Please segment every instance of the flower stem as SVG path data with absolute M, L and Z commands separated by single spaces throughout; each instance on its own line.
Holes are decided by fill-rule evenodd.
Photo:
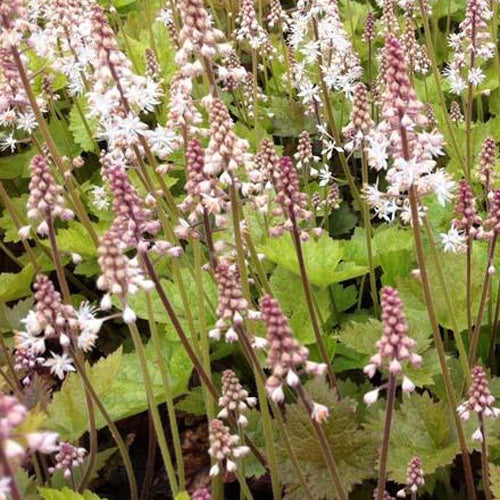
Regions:
M 329 356 L 323 339 L 321 333 L 316 314 L 312 294 L 311 285 L 307 274 L 297 222 L 293 211 L 288 212 L 292 223 L 292 234 L 297 255 L 300 274 L 309 314 L 316 341 L 322 360 L 326 364 L 328 377 L 333 389 L 335 389 L 337 397 L 340 397 L 336 376 L 335 376 Z
M 469 352 L 469 366 L 472 366 L 475 362 L 476 358 L 480 332 L 484 314 L 491 278 L 490 268 L 493 264 L 497 237 L 495 232 L 495 234 L 489 245 L 487 264 L 483 282 L 481 298 L 472 336 L 470 341 Z
M 383 500 L 384 498 L 387 470 L 387 464 L 390 441 L 390 436 L 395 405 L 396 389 L 396 375 L 390 372 L 387 389 L 387 398 L 385 420 L 382 443 L 379 460 L 379 470 L 377 488 L 377 500 Z
M 370 211 L 369 206 L 366 200 L 363 200 L 362 207 L 362 211 L 364 222 L 365 235 L 367 248 L 367 256 L 369 271 L 369 276 L 371 293 L 375 315 L 378 319 L 380 316 L 380 308 L 378 300 L 378 295 L 373 254 L 372 241 L 372 228 L 370 218 Z M 362 157 L 362 180 L 363 186 L 368 186 L 368 165 L 366 152 L 363 150 Z
M 448 112 L 445 98 L 441 83 L 441 75 L 437 64 L 432 42 L 427 13 L 425 7 L 424 0 L 419 0 L 420 9 L 423 22 L 425 39 L 427 52 L 431 62 L 431 65 L 441 107 L 450 138 L 452 147 L 465 173 L 466 173 L 466 166 L 457 142 L 454 129 Z
M 156 363 L 159 369 L 162 381 L 170 427 L 172 436 L 177 467 L 177 472 L 179 479 L 179 489 L 182 491 L 186 489 L 184 463 L 181 444 L 177 422 L 171 386 L 169 379 L 168 369 L 165 360 L 161 354 L 161 344 L 156 323 L 154 319 L 152 302 L 150 294 L 146 292 L 146 303 L 151 336 L 154 348 L 156 352 Z M 154 425 L 154 416 L 150 415 L 152 419 Z
M 39 128 L 51 154 L 52 158 L 58 169 L 60 174 L 64 177 L 64 164 L 53 139 L 50 131 L 38 104 L 30 84 L 29 79 L 17 48 L 14 45 L 11 49 L 14 60 L 25 91 L 37 121 Z M 71 179 L 69 179 L 66 184 L 74 206 L 78 216 L 82 223 L 85 227 L 94 243 L 97 247 L 98 242 L 98 238 L 92 225 L 88 215 L 79 197 L 72 184 Z
M 136 323 L 133 322 L 128 324 L 138 358 L 145 386 L 146 393 L 148 398 L 149 405 L 159 446 L 173 495 L 175 497 L 179 491 L 179 487 L 177 481 L 174 467 L 170 455 L 155 397 L 144 348 Z M 158 355 L 161 356 L 160 352 Z
M 411 186 L 409 195 L 412 223 L 418 264 L 424 297 L 429 318 L 431 324 L 434 341 L 436 347 L 450 411 L 453 416 L 462 455 L 462 459 L 468 496 L 469 500 L 475 500 L 476 496 L 470 459 L 464 432 L 461 421 L 456 411 L 457 405 L 456 397 L 452 381 L 449 373 L 446 359 L 446 355 L 441 337 L 428 275 L 425 262 L 425 256 L 419 224 L 418 201 L 415 186 Z
M 131 500 L 137 500 L 138 496 L 137 491 L 136 478 L 135 480 L 134 470 L 127 447 L 120 434 L 113 420 L 110 416 L 93 387 L 89 379 L 86 374 L 84 364 L 79 361 L 75 351 L 71 346 L 69 350 L 79 374 L 84 384 L 86 389 L 89 393 L 104 419 L 119 449 L 126 471 L 129 483 Z
M 484 423 L 484 417 L 482 413 L 478 413 L 479 427 L 482 435 L 481 450 L 481 463 L 482 471 L 483 487 L 485 498 L 485 500 L 491 500 L 492 496 L 490 486 L 490 482 L 488 460 L 488 455 L 487 438 L 486 431 Z
M 93 473 L 97 458 L 98 441 L 94 407 L 91 396 L 88 391 L 84 386 L 85 399 L 87 408 L 87 413 L 89 421 L 89 435 L 90 445 L 89 454 L 85 471 L 82 479 L 78 488 L 80 492 L 84 490 Z M 71 296 L 65 274 L 58 248 L 53 219 L 50 213 L 47 213 L 48 234 L 52 251 L 52 255 L 60 288 L 62 292 L 65 304 L 71 304 Z M 83 363 L 83 357 L 81 352 L 77 350 L 76 354 Z M 71 336 L 75 336 L 74 331 Z
M 341 481 L 337 466 L 322 426 L 312 418 L 310 418 L 312 425 L 320 446 L 330 477 L 335 487 L 337 497 L 341 500 L 347 500 L 348 498 Z M 311 416 L 313 411 L 313 406 L 306 393 L 300 381 L 299 384 L 294 387 L 309 416 Z
M 148 254 L 145 251 L 141 256 L 146 269 L 147 273 L 153 282 L 160 299 L 188 356 L 193 364 L 200 378 L 215 401 L 218 401 L 219 394 L 211 379 L 204 369 L 202 364 L 193 349 L 167 296 L 160 281 Z M 252 452 L 264 467 L 268 467 L 265 459 L 250 439 L 245 435 L 246 444 L 250 447 Z M 235 419 L 230 419 L 231 426 L 236 427 Z
M 470 381 L 471 379 L 469 366 L 467 360 L 467 353 L 460 330 L 457 323 L 456 317 L 455 308 L 451 299 L 447 282 L 444 275 L 442 263 L 436 247 L 436 245 L 430 225 L 426 217 L 424 219 L 423 224 L 431 250 L 431 254 L 445 300 L 448 311 L 449 311 L 452 324 L 452 328 L 458 351 L 461 366 L 466 378 L 467 385 L 470 385 Z
M 295 472 L 303 488 L 305 494 L 310 500 L 314 500 L 310 493 L 301 467 L 291 445 L 286 429 L 283 417 L 279 407 L 271 398 L 267 398 L 275 417 L 275 421 L 278 425 L 279 435 L 285 447 L 287 454 L 291 461 Z M 238 337 L 243 347 L 244 352 L 253 367 L 259 367 L 254 372 L 257 385 L 261 411 L 262 412 L 265 405 L 266 398 L 265 385 L 266 377 L 260 362 L 243 329 L 238 328 Z M 260 392 L 262 387 L 264 390 L 263 394 Z

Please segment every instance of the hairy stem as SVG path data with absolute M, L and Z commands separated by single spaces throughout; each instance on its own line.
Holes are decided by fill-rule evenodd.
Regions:
M 425 262 L 425 255 L 420 232 L 420 227 L 418 207 L 418 200 L 415 186 L 410 187 L 410 203 L 413 231 L 417 255 L 417 259 L 425 302 L 432 329 L 434 341 L 438 355 L 441 370 L 450 411 L 453 416 L 462 455 L 462 459 L 468 496 L 469 500 L 475 500 L 476 496 L 470 459 L 462 423 L 456 411 L 457 405 L 456 397 L 452 381 L 448 369 L 445 350 L 442 341 L 434 305 L 430 283 Z
M 488 451 L 486 429 L 485 429 L 483 413 L 478 413 L 479 427 L 482 435 L 481 450 L 481 465 L 482 471 L 483 487 L 485 498 L 485 500 L 491 500 L 492 498 L 489 470 L 488 461 Z
M 159 369 L 162 381 L 170 426 L 176 460 L 178 477 L 179 477 L 179 487 L 181 491 L 186 488 L 184 463 L 181 444 L 177 422 L 173 398 L 167 365 L 164 358 L 161 354 L 161 344 L 156 323 L 154 319 L 152 302 L 150 294 L 146 292 L 146 303 L 151 336 L 154 348 L 157 354 L 156 359 L 156 363 Z
M 169 484 L 175 498 L 179 491 L 179 487 L 177 481 L 174 467 L 170 455 L 161 419 L 156 402 L 154 391 L 148 367 L 145 353 L 141 338 L 135 322 L 133 322 L 128 325 L 139 361 L 151 414 L 153 421 L 158 443 L 169 480 Z
M 323 362 L 326 364 L 328 377 L 332 386 L 335 390 L 337 397 L 340 397 L 337 381 L 320 329 L 314 306 L 311 286 L 307 272 L 297 222 L 293 211 L 288 212 L 292 223 L 292 235 L 297 255 L 300 274 L 307 305 L 309 315 L 315 336 L 316 342 Z
M 486 302 L 488 297 L 488 293 L 492 276 L 490 269 L 493 265 L 496 243 L 497 237 L 496 232 L 491 241 L 490 241 L 486 268 L 484 277 L 479 307 L 469 348 L 469 366 L 472 366 L 476 360 L 479 337 L 485 309 Z
M 379 459 L 379 470 L 377 488 L 377 500 L 383 500 L 384 498 L 387 470 L 387 464 L 390 441 L 390 436 L 395 405 L 396 389 L 396 375 L 390 372 L 387 389 L 387 398 L 385 418 L 384 428 L 382 442 Z

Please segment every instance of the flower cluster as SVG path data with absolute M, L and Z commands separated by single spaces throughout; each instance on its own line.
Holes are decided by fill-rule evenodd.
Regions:
M 481 366 L 475 366 L 471 371 L 472 382 L 468 394 L 468 399 L 457 408 L 458 414 L 462 420 L 469 420 L 471 412 L 475 412 L 478 417 L 481 424 L 483 417 L 487 417 L 496 418 L 500 416 L 500 409 L 493 406 L 496 400 L 489 390 L 488 381 L 484 368 Z M 483 441 L 484 437 L 480 426 L 474 433 L 472 437 L 477 441 Z
M 364 372 L 370 379 L 374 376 L 377 369 L 386 366 L 392 375 L 403 375 L 402 389 L 406 392 L 411 392 L 415 389 L 415 385 L 404 373 L 403 362 L 408 361 L 412 367 L 417 368 L 421 366 L 422 360 L 421 356 L 414 352 L 416 344 L 408 335 L 409 328 L 403 310 L 403 305 L 396 289 L 389 287 L 383 287 L 381 295 L 381 302 L 383 331 L 381 339 L 376 344 L 378 352 L 370 358 L 370 362 L 364 368 Z M 370 405 L 377 400 L 380 388 L 365 394 L 365 402 Z
M 151 211 L 145 207 L 135 188 L 131 183 L 124 165 L 119 159 L 117 160 L 110 154 L 101 154 L 102 175 L 108 182 L 110 190 L 113 196 L 112 206 L 114 214 L 113 226 L 115 231 L 120 234 L 122 241 L 127 245 L 135 246 L 143 239 L 144 233 L 155 234 L 159 231 L 160 227 L 159 221 L 153 220 Z
M 216 463 L 210 468 L 210 476 L 218 476 L 222 470 L 232 473 L 237 470 L 237 465 L 236 461 L 249 453 L 250 449 L 246 446 L 238 445 L 240 438 L 236 435 L 231 435 L 228 427 L 224 426 L 223 422 L 219 419 L 215 419 L 210 422 L 210 432 L 209 436 L 210 446 L 208 453 Z
M 209 175 L 220 175 L 220 181 L 227 186 L 233 184 L 233 174 L 238 167 L 245 165 L 248 160 L 247 150 L 249 146 L 247 141 L 237 137 L 233 130 L 234 125 L 232 121 L 226 106 L 220 99 L 216 98 L 207 97 L 203 100 L 209 112 L 210 130 L 209 134 L 210 138 L 206 151 L 204 172 Z
M 56 471 L 61 470 L 65 478 L 70 478 L 72 474 L 73 469 L 83 464 L 84 458 L 86 454 L 85 448 L 75 447 L 69 443 L 65 442 L 61 442 L 59 447 L 59 451 L 55 456 L 55 466 L 49 468 L 49 472 L 53 475 Z
M 215 216 L 215 223 L 217 227 L 224 227 L 226 223 L 226 218 L 225 214 L 228 205 L 226 193 L 218 186 L 217 179 L 213 176 L 206 173 L 204 169 L 205 165 L 205 154 L 198 140 L 194 139 L 188 143 L 186 150 L 186 178 L 185 188 L 187 195 L 179 206 L 180 211 L 184 214 L 187 214 L 187 221 L 191 227 L 199 223 L 202 218 L 204 213 Z M 192 234 L 193 229 L 186 231 L 186 225 L 181 225 L 176 231 L 179 237 L 186 237 Z
M 135 312 L 128 306 L 127 296 L 136 294 L 140 290 L 151 290 L 154 286 L 153 282 L 145 278 L 137 257 L 129 258 L 126 254 L 127 245 L 122 239 L 122 232 L 112 225 L 108 231 L 102 236 L 98 250 L 98 263 L 102 272 L 97 281 L 97 287 L 107 292 L 101 300 L 100 306 L 104 310 L 109 310 L 112 306 L 112 302 L 111 295 L 117 295 L 122 303 L 123 309 L 123 318 L 126 323 L 130 323 L 136 320 Z
M 272 212 L 274 216 L 284 216 L 286 220 L 282 223 L 277 225 L 270 229 L 271 236 L 280 236 L 285 230 L 292 231 L 294 223 L 311 220 L 313 213 L 308 209 L 307 198 L 307 194 L 300 192 L 300 180 L 297 171 L 290 158 L 286 156 L 280 159 L 278 167 L 274 176 L 274 181 L 276 193 L 275 201 L 277 205 Z M 300 236 L 302 240 L 307 240 L 309 236 L 308 232 L 302 231 Z
M 268 365 L 272 372 L 266 382 L 266 389 L 270 397 L 278 403 L 283 402 L 285 397 L 283 387 L 284 382 L 291 387 L 295 387 L 301 383 L 297 371 L 302 366 L 308 374 L 319 375 L 326 373 L 326 365 L 308 361 L 309 351 L 296 340 L 286 318 L 281 309 L 277 300 L 265 295 L 261 300 L 261 307 L 262 319 L 266 327 L 269 346 L 268 359 Z
M 182 69 L 182 74 L 186 77 L 192 78 L 200 75 L 203 70 L 202 60 L 212 61 L 218 55 L 226 55 L 230 50 L 230 46 L 222 42 L 224 34 L 213 26 L 212 22 L 201 0 L 181 0 L 179 3 L 179 11 L 183 25 L 179 33 L 178 39 L 180 47 L 176 55 L 176 62 Z
M 44 431 L 28 432 L 22 430 L 22 426 L 26 422 L 28 415 L 28 411 L 26 407 L 18 401 L 16 397 L 0 393 L 0 446 L 3 451 L 3 456 L 7 459 L 10 469 L 10 473 L 14 473 L 17 467 L 28 453 L 33 453 L 37 452 L 48 454 L 55 452 L 59 449 L 57 433 Z M 10 493 L 15 478 L 9 475 L 9 471 L 3 469 L 0 473 L 0 485 L 3 487 L 1 493 Z
M 402 498 L 406 497 L 408 491 L 412 495 L 416 494 L 419 488 L 425 485 L 425 483 L 421 460 L 418 456 L 414 456 L 410 461 L 407 468 L 407 472 L 406 487 L 398 491 L 397 494 L 398 497 Z
M 491 40 L 490 30 L 488 22 L 492 15 L 488 2 L 484 0 L 468 0 L 466 10 L 465 18 L 460 24 L 458 33 L 451 34 L 449 38 L 449 45 L 453 51 L 453 57 L 444 74 L 448 81 L 452 92 L 460 95 L 469 85 L 478 86 L 484 81 L 485 75 L 480 66 L 481 61 L 485 61 L 495 56 L 495 45 Z
M 239 26 L 235 33 L 236 39 L 239 41 L 247 41 L 254 50 L 268 45 L 268 35 L 264 28 L 259 23 L 256 14 L 253 0 L 242 0 L 240 3 L 240 10 L 237 22 Z
M 359 79 L 362 71 L 359 59 L 343 24 L 337 3 L 326 0 L 314 0 L 310 2 L 298 1 L 298 8 L 293 12 L 290 27 L 290 45 L 303 60 L 295 66 L 294 79 L 305 106 L 320 101 L 317 88 L 312 81 L 312 72 L 316 73 L 317 68 L 313 68 L 320 60 L 322 77 L 328 88 L 335 90 L 341 90 L 348 95 L 352 94 L 354 85 Z
M 77 341 L 77 346 L 87 353 L 95 346 L 101 326 L 107 318 L 96 318 L 96 309 L 84 301 L 77 310 L 71 305 L 63 303 L 60 294 L 55 288 L 53 283 L 47 276 L 40 274 L 36 279 L 34 287 L 36 306 L 22 321 L 25 326 L 25 331 L 17 331 L 15 336 L 16 356 L 16 369 L 24 373 L 23 383 L 28 386 L 31 381 L 32 375 L 41 366 L 49 367 L 52 373 L 62 380 L 65 376 L 66 372 L 75 371 L 71 358 L 66 351 L 73 336 Z M 51 357 L 45 360 L 42 356 L 47 350 L 47 341 L 52 339 L 56 340 L 59 345 L 62 353 L 51 352 Z
M 29 186 L 30 194 L 27 204 L 28 213 L 27 211 L 28 218 L 39 223 L 36 231 L 41 235 L 47 235 L 49 230 L 49 225 L 56 217 L 66 221 L 74 218 L 74 213 L 66 207 L 66 203 L 63 194 L 63 188 L 56 181 L 52 173 L 48 159 L 45 156 L 37 155 L 32 160 L 30 166 L 31 178 Z
M 243 296 L 242 288 L 238 268 L 235 264 L 229 264 L 225 262 L 220 262 L 215 270 L 215 274 L 218 290 L 218 304 L 216 312 L 218 319 L 213 329 L 209 333 L 210 338 L 220 340 L 222 332 L 224 333 L 226 342 L 233 342 L 238 340 L 238 334 L 236 330 L 242 325 L 245 317 L 252 319 L 258 318 L 258 314 L 254 311 L 250 311 L 248 302 Z
M 484 139 L 479 156 L 479 162 L 477 174 L 478 179 L 483 185 L 485 189 L 485 193 L 489 194 L 492 186 L 496 178 L 495 169 L 497 157 L 497 151 L 494 137 L 489 136 Z
M 444 205 L 450 198 L 454 183 L 443 169 L 435 170 L 436 163 L 434 157 L 442 155 L 443 137 L 436 131 L 426 132 L 427 119 L 422 111 L 423 105 L 418 99 L 408 76 L 404 51 L 400 41 L 389 33 L 386 38 L 385 51 L 386 64 L 385 71 L 385 90 L 382 109 L 382 119 L 368 139 L 369 143 L 367 150 L 369 163 L 376 171 L 387 170 L 386 179 L 389 185 L 386 193 L 381 193 L 376 186 L 366 189 L 366 198 L 380 217 L 390 220 L 399 212 L 403 222 L 411 222 L 411 212 L 407 193 L 413 188 L 418 197 L 436 193 L 439 204 Z M 418 216 L 422 217 L 424 208 L 420 205 Z
M 375 125 L 371 117 L 367 91 L 366 87 L 363 83 L 359 83 L 355 86 L 349 124 L 343 130 L 343 134 L 347 142 L 344 149 L 351 151 L 359 148 L 363 149 L 366 140 Z
M 248 419 L 242 414 L 257 404 L 257 399 L 254 397 L 249 397 L 248 391 L 243 388 L 234 371 L 227 369 L 222 374 L 222 395 L 219 399 L 218 403 L 222 410 L 218 413 L 218 418 L 227 418 L 232 413 L 237 415 L 237 423 L 245 427 L 248 423 Z

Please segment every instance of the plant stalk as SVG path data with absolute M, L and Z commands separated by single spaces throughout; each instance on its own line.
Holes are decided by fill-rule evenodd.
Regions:
M 395 406 L 396 390 L 396 375 L 390 372 L 387 389 L 387 398 L 385 420 L 382 442 L 382 446 L 380 451 L 378 480 L 377 487 L 377 500 L 384 500 L 385 487 L 387 476 L 387 468 L 388 454 L 390 442 L 390 436 Z

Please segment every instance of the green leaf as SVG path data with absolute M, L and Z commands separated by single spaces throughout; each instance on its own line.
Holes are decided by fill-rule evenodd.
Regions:
M 161 283 L 186 334 L 190 335 L 190 331 L 188 327 L 186 312 L 180 291 L 178 285 L 174 282 L 165 279 L 161 279 Z M 155 291 L 150 294 L 152 303 L 153 314 L 155 321 L 171 326 L 171 322 L 159 297 Z M 129 304 L 135 312 L 137 316 L 144 319 L 148 319 L 148 313 L 145 293 L 139 293 L 134 296 L 129 297 Z M 192 275 L 186 270 L 182 269 L 181 274 L 188 299 L 197 296 L 197 290 L 195 281 Z M 204 289 L 208 298 L 217 298 L 216 285 L 207 273 L 203 273 L 202 277 Z M 199 308 L 197 300 L 190 300 L 189 303 L 194 322 L 196 323 L 199 317 Z M 207 325 L 212 325 L 216 318 L 210 307 L 205 304 L 207 317 L 206 316 Z M 174 332 L 174 338 L 177 338 Z
M 245 413 L 249 423 L 245 429 L 245 433 L 249 436 L 253 443 L 261 452 L 265 454 L 265 441 L 262 420 L 261 414 L 257 410 L 253 409 Z M 254 477 L 258 478 L 262 476 L 266 473 L 266 470 L 253 454 L 249 453 L 244 459 L 244 469 L 246 477 Z M 274 433 L 274 438 L 277 438 L 276 433 Z
M 499 465 L 489 464 L 490 473 L 491 487 L 491 491 L 493 495 L 496 499 L 500 499 L 500 467 Z
M 61 490 L 57 490 L 52 488 L 37 488 L 43 500 L 99 500 L 102 498 L 88 490 L 85 490 L 82 495 L 66 487 Z
M 40 497 L 37 491 L 36 483 L 34 478 L 29 476 L 27 472 L 23 468 L 19 468 L 15 474 L 15 481 L 22 499 L 25 500 L 39 500 Z
M 297 137 L 303 130 L 307 130 L 311 133 L 315 133 L 314 121 L 310 118 L 305 117 L 303 107 L 295 101 L 282 97 L 273 96 L 270 100 L 268 112 L 272 116 L 271 120 L 272 126 L 272 135 L 283 137 Z
M 444 276 L 453 306 L 456 320 L 460 330 L 467 329 L 466 296 L 466 256 L 452 253 L 441 253 L 440 257 Z M 451 312 L 447 306 L 438 275 L 433 259 L 427 258 L 426 265 L 433 292 L 433 300 L 439 323 L 447 329 L 452 329 L 453 325 Z M 403 302 L 407 308 L 424 311 L 426 310 L 421 283 L 412 277 L 398 279 L 398 288 Z M 473 269 L 482 271 L 472 273 L 471 288 L 472 310 L 476 312 L 478 308 L 482 289 L 483 273 L 485 265 L 479 251 L 474 251 L 473 256 Z
M 302 247 L 307 271 L 311 284 L 323 287 L 362 275 L 367 272 L 367 268 L 351 262 L 345 262 L 339 265 L 343 255 L 342 245 L 339 241 L 331 239 L 327 234 L 323 234 L 318 240 L 312 239 L 302 245 Z M 271 261 L 300 276 L 298 261 L 294 245 L 290 235 L 286 234 L 278 238 L 268 238 L 265 244 L 261 245 L 259 249 Z
M 301 278 L 280 266 L 278 266 L 272 275 L 270 282 L 273 292 L 278 300 L 283 311 L 289 319 L 290 325 L 299 341 L 305 344 L 315 343 L 315 335 L 309 316 L 307 304 L 300 279 Z M 332 312 L 330 305 L 329 293 L 325 288 L 323 290 L 313 287 L 314 300 L 324 322 L 327 322 Z
M 352 322 L 341 329 L 339 335 L 341 342 L 338 350 L 344 355 L 350 356 L 352 362 L 348 365 L 348 369 L 361 368 L 368 363 L 369 359 L 376 351 L 376 343 L 382 335 L 382 323 L 374 318 L 364 322 Z M 417 386 L 433 385 L 433 376 L 440 372 L 438 358 L 434 350 L 430 348 L 430 328 L 425 316 L 425 311 L 413 311 L 405 308 L 405 312 L 409 326 L 409 335 L 417 342 L 416 351 L 423 356 L 423 364 L 421 368 L 415 369 L 410 366 L 405 366 L 405 372 Z M 361 356 L 353 356 L 349 354 L 350 349 Z
M 73 136 L 75 143 L 82 147 L 84 151 L 95 151 L 96 147 L 96 143 L 93 139 L 95 132 L 96 122 L 87 119 L 88 131 L 80 113 L 80 111 L 86 115 L 86 100 L 82 98 L 77 98 L 79 110 L 76 103 L 73 105 L 69 114 L 69 129 Z
M 62 440 L 75 441 L 87 430 L 88 424 L 84 393 L 80 378 L 75 374 L 69 374 L 64 382 L 59 392 L 55 393 L 52 401 L 47 410 L 48 418 L 45 423 L 49 429 L 58 432 Z M 101 359 L 91 367 L 87 366 L 86 373 L 95 390 L 100 397 L 115 390 L 116 379 L 122 363 L 122 352 L 121 348 L 105 358 Z M 97 424 L 99 428 L 104 426 L 102 416 L 96 411 Z
M 26 151 L 12 155 L 4 156 L 0 157 L 0 179 L 28 178 L 30 176 L 29 167 L 31 160 L 36 153 L 33 147 Z
M 388 459 L 388 470 L 390 478 L 405 485 L 406 479 L 406 471 L 409 460 L 417 454 L 425 466 L 425 474 L 431 474 L 439 468 L 450 464 L 460 450 L 455 434 L 453 422 L 444 402 L 434 402 L 429 395 L 424 393 L 404 397 L 401 407 L 395 411 Z M 379 415 L 379 419 L 373 427 L 381 434 L 383 429 L 385 414 L 382 410 Z
M 202 389 L 201 387 L 197 387 L 192 390 L 180 401 L 175 405 L 176 410 L 183 411 L 191 414 L 197 416 L 202 416 L 206 414 L 205 400 Z
M 35 273 L 33 266 L 29 263 L 19 273 L 0 273 L 0 302 L 8 302 L 31 295 L 31 283 Z
M 87 375 L 109 414 L 116 421 L 137 414 L 147 409 L 148 403 L 138 359 L 135 352 L 123 354 L 121 348 L 87 368 Z M 85 406 L 85 399 L 81 382 L 77 374 L 69 374 L 60 391 L 54 394 L 54 398 L 48 409 L 48 419 L 45 424 L 51 429 L 60 433 L 62 439 L 73 441 L 79 438 L 87 429 L 88 421 Z M 181 344 L 162 338 L 161 345 L 161 354 L 168 368 L 173 397 L 178 397 L 186 391 L 192 368 L 191 364 Z M 158 405 L 166 400 L 160 372 L 156 360 L 158 354 L 152 343 L 148 343 L 145 348 L 149 371 L 152 380 L 154 394 Z M 96 411 L 97 428 L 105 427 L 105 423 L 100 414 Z
M 18 302 L 10 308 L 6 304 L 2 303 L 0 305 L 0 332 L 10 332 L 21 328 L 21 320 L 27 315 L 33 304 L 33 300 L 31 297 Z
M 0 228 L 4 230 L 5 232 L 3 239 L 4 242 L 18 242 L 21 240 L 18 234 L 18 230 L 9 212 L 4 208 L 2 216 L 0 219 Z M 26 207 L 28 199 L 28 194 L 23 194 L 21 196 L 9 199 L 17 212 L 18 213 L 22 214 L 26 212 Z
M 97 256 L 97 250 L 84 225 L 75 221 L 71 221 L 68 225 L 68 229 L 59 229 L 57 233 L 57 239 L 60 251 L 71 253 L 77 253 L 86 256 Z
M 373 476 L 377 452 L 378 434 L 374 431 L 362 428 L 357 422 L 356 413 L 356 403 L 347 397 L 338 402 L 333 393 L 324 380 L 318 378 L 306 384 L 306 389 L 314 401 L 329 406 L 330 417 L 322 426 L 335 459 L 344 488 L 351 492 L 353 486 Z M 335 498 L 331 481 L 315 434 L 309 417 L 300 403 L 286 405 L 287 432 L 292 446 L 305 476 L 309 492 L 313 498 Z M 287 498 L 294 500 L 303 500 L 304 493 L 291 463 L 284 449 L 278 446 L 280 475 L 286 486 Z

